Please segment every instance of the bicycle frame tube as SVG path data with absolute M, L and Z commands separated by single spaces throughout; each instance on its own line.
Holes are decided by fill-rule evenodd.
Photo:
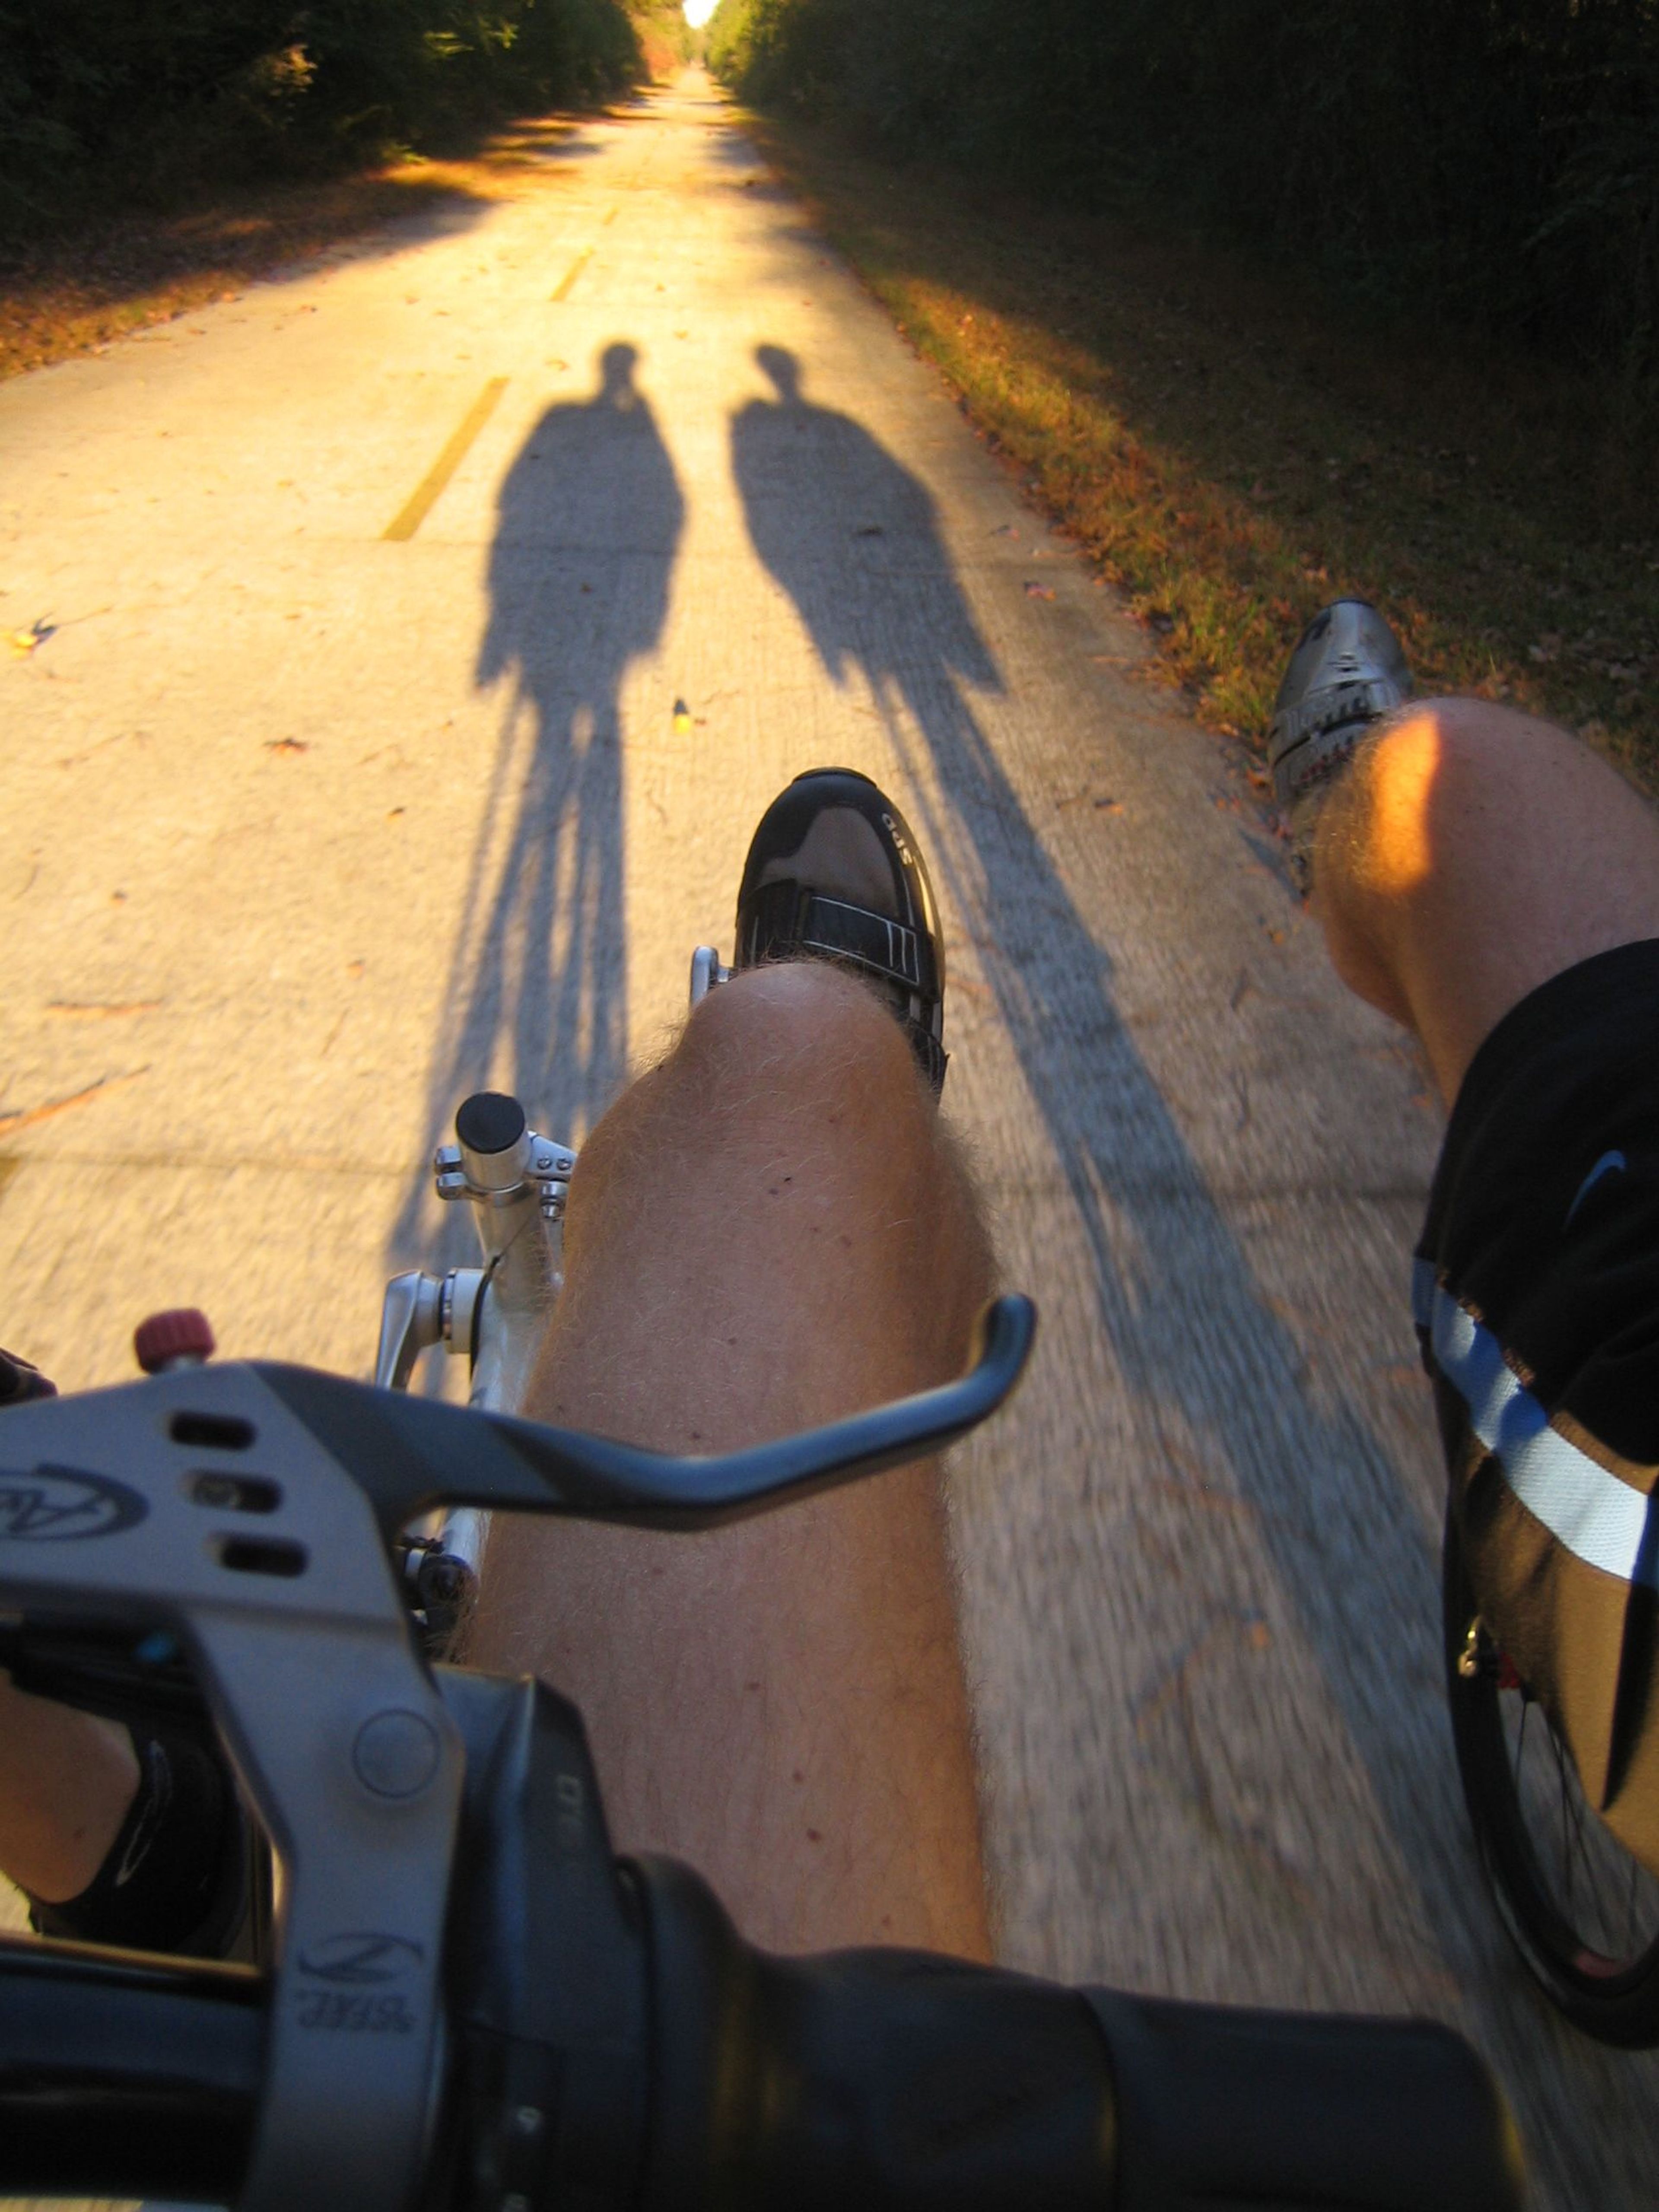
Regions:
M 504 1207 L 494 1208 L 475 1204 L 474 1218 L 483 1249 L 484 1279 L 478 1294 L 469 1403 L 484 1411 L 520 1413 L 535 1359 L 560 1285 L 558 1222 L 545 1216 L 538 1194 L 532 1188 Z
M 416 1271 L 394 1277 L 386 1290 L 375 1379 L 383 1388 L 406 1389 L 421 1350 L 441 1341 L 450 1353 L 469 1357 L 469 1403 L 479 1411 L 520 1413 L 547 1321 L 560 1289 L 561 1223 L 574 1152 L 530 1130 L 519 1101 L 489 1092 L 465 1101 L 456 1117 L 458 1143 L 438 1147 L 433 1164 L 439 1198 L 469 1202 L 480 1246 L 480 1266 L 454 1269 L 441 1279 Z M 430 1516 L 414 1531 L 477 1574 L 487 1529 L 487 1515 L 463 1508 L 447 1516 Z

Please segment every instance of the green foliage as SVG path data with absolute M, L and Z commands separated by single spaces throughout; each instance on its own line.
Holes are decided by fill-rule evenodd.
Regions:
M 638 24 L 647 56 L 657 71 L 690 64 L 702 51 L 702 37 L 688 23 L 680 0 L 629 0 L 630 10 Z
M 12 228 L 75 203 L 131 191 L 164 198 L 198 180 L 262 176 L 283 168 L 306 169 L 386 147 L 433 143 L 503 111 L 591 102 L 637 80 L 643 64 L 635 15 L 653 14 L 655 0 L 0 0 L 0 222 Z
M 1644 374 L 1659 367 L 1659 0 L 723 0 L 708 33 L 711 64 L 746 100 L 850 127 L 888 151 L 945 160 L 1096 209 L 1141 197 L 1183 209 L 1212 230 L 1266 246 L 1381 305 L 1407 304 L 1568 342 Z

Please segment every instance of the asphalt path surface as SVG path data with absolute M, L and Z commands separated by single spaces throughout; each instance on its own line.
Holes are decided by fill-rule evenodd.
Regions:
M 1659 2198 L 1659 2061 L 1604 2054 L 1547 2016 L 1508 1960 L 1466 1841 L 1438 1680 L 1438 1459 L 1406 1306 L 1407 1267 L 1440 1124 L 1412 1053 L 1334 982 L 1234 766 L 1146 674 L 1146 637 L 1040 517 L 696 77 L 574 132 L 509 204 L 456 203 L 117 347 L 0 389 L 0 630 L 42 634 L 6 658 L 0 1020 L 0 1337 L 73 1388 L 123 1377 L 137 1318 L 181 1302 L 207 1309 L 225 1350 L 368 1371 L 386 1273 L 450 1252 L 424 1162 L 466 1091 L 513 1088 L 545 1132 L 577 1139 L 681 1014 L 691 946 L 731 944 L 731 902 L 752 821 L 792 774 L 829 761 L 860 766 L 896 791 L 930 856 L 948 915 L 950 1109 L 981 1163 L 1008 1280 L 1041 1303 L 1041 1349 L 1014 1408 L 957 1455 L 954 1498 L 1005 1956 L 1036 1971 L 1204 1998 L 1436 2014 L 1468 2032 L 1504 2076 L 1550 2208 L 1646 2207 Z

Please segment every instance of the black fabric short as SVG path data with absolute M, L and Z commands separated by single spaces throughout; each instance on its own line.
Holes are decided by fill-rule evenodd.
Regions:
M 1413 1304 L 1440 1413 L 1456 1512 L 1478 1604 L 1489 1631 L 1558 1723 L 1591 1802 L 1631 1850 L 1659 1872 L 1659 1511 L 1652 1501 L 1659 1462 L 1659 939 L 1598 955 L 1552 979 L 1508 1013 L 1478 1051 L 1455 1103 L 1414 1270 Z

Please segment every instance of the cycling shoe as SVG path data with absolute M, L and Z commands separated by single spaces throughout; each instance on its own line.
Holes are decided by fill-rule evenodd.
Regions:
M 1378 717 L 1411 696 L 1414 683 L 1398 640 L 1382 616 L 1366 601 L 1343 599 L 1324 608 L 1309 623 L 1294 650 L 1277 696 L 1269 738 L 1269 760 L 1277 801 L 1290 826 L 1293 867 L 1306 889 L 1317 806 L 1331 777 L 1341 769 L 1368 728 Z
M 751 840 L 738 893 L 734 971 L 781 959 L 818 957 L 843 963 L 866 976 L 886 997 L 907 1032 L 916 1061 L 937 1095 L 942 1088 L 947 1060 L 941 1040 L 945 967 L 936 902 L 924 862 L 902 813 L 870 779 L 855 771 L 826 768 L 799 775 L 768 808 Z

